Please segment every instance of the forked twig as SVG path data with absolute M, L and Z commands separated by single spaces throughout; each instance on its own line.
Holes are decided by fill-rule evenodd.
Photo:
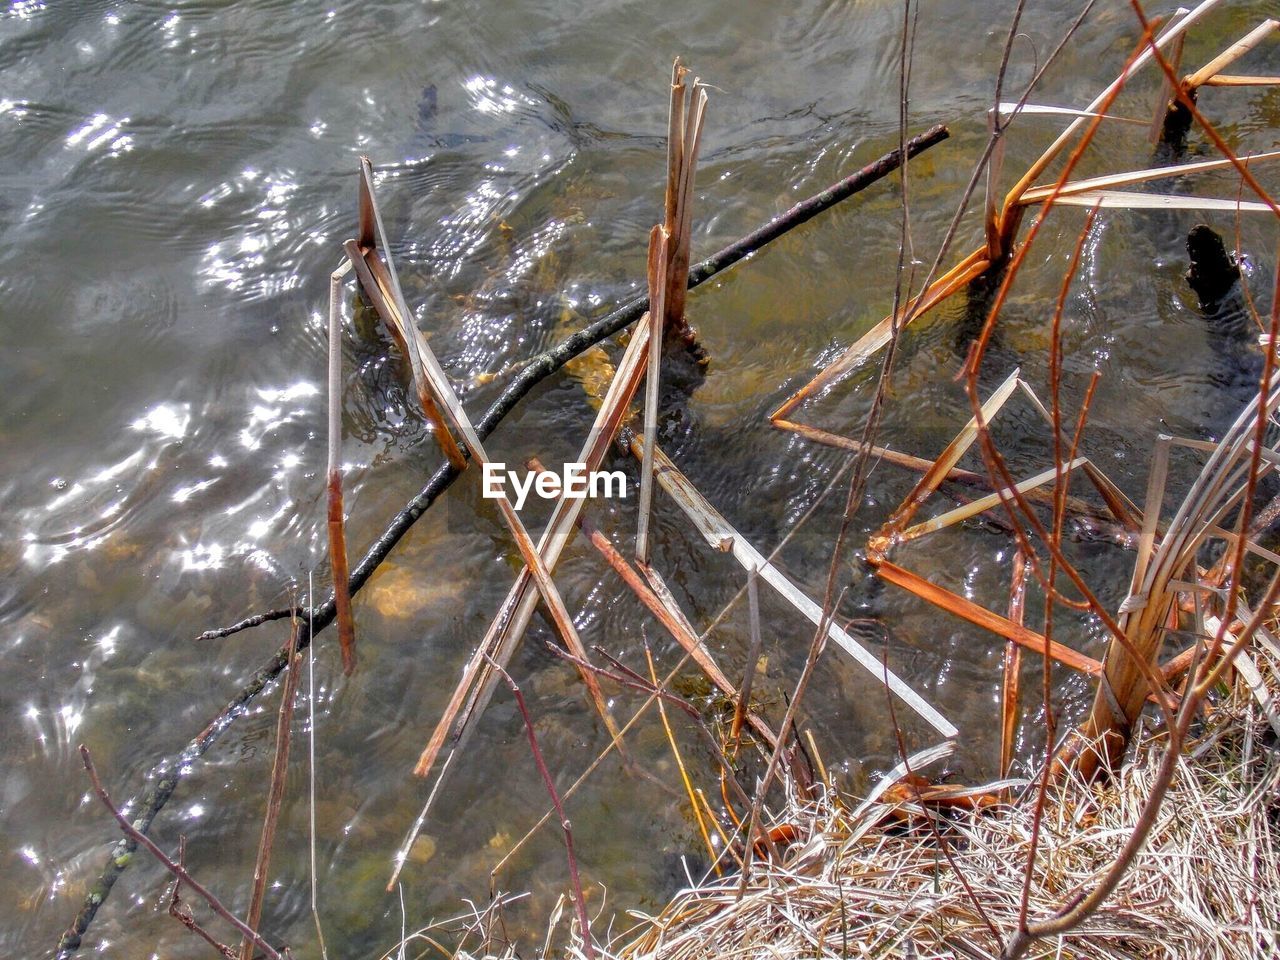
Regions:
M 175 879 L 168 907 L 169 914 L 177 920 L 192 933 L 203 939 L 227 960 L 236 960 L 237 954 L 231 947 L 220 942 L 196 922 L 190 909 L 180 898 L 182 879 Z M 186 835 L 179 835 L 179 844 L 178 865 L 185 868 Z
M 81 744 L 79 750 L 83 763 L 91 781 L 95 794 L 116 820 L 125 834 L 148 850 L 170 873 L 197 893 L 217 915 L 224 919 L 263 950 L 269 960 L 284 960 L 281 954 L 251 928 L 233 914 L 206 888 L 191 876 L 185 868 L 172 860 L 149 838 L 136 829 L 126 816 L 113 804 L 98 775 L 87 747 Z

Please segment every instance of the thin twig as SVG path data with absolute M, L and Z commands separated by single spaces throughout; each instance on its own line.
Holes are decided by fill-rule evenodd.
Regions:
M 318 895 L 316 805 L 316 719 L 315 712 L 316 692 L 314 676 L 314 647 L 308 644 L 308 689 L 309 727 L 308 758 L 310 886 L 310 905 L 321 953 L 322 960 L 329 960 L 318 907 Z M 313 596 L 313 578 L 308 572 L 308 602 Z
M 173 861 L 149 838 L 136 829 L 126 816 L 114 805 L 102 784 L 94 765 L 88 748 L 82 744 L 79 748 L 82 761 L 89 776 L 95 793 L 116 820 L 125 834 L 148 850 L 168 871 L 202 897 L 212 910 L 260 947 L 270 960 L 283 960 L 280 954 L 251 928 L 233 914 L 206 888 L 191 876 L 186 869 Z
M 580 925 L 583 950 L 588 960 L 594 960 L 595 951 L 573 844 L 572 828 L 537 741 L 534 725 L 521 690 L 507 671 L 495 662 L 491 662 L 495 670 L 506 682 L 514 697 L 525 726 L 533 758 L 559 818 L 565 840 L 572 891 Z
M 290 644 L 293 650 L 291 664 L 286 674 L 277 721 L 276 743 L 266 811 L 253 876 L 252 895 L 246 924 L 256 932 L 260 924 L 266 888 L 268 869 L 284 794 L 291 742 L 292 718 L 300 676 L 300 656 L 295 649 L 300 631 L 299 621 L 294 621 Z M 241 960 L 252 960 L 253 941 L 246 936 L 241 945 Z
M 754 566 L 747 571 L 747 585 L 750 637 L 750 643 L 741 686 L 738 695 L 730 735 L 735 753 L 738 746 L 744 721 L 750 710 L 750 699 L 762 646 L 757 579 L 758 571 Z
M 192 933 L 202 938 L 227 960 L 236 960 L 237 954 L 231 947 L 220 942 L 196 922 L 190 909 L 180 898 L 182 879 L 175 879 L 167 911 Z M 179 835 L 179 844 L 178 865 L 185 868 L 186 835 Z

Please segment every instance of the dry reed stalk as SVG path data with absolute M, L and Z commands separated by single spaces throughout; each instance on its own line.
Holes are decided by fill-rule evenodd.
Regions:
M 1255 48 L 1280 26 L 1280 21 L 1269 19 L 1261 23 L 1240 40 L 1229 47 L 1197 71 L 1187 76 L 1182 82 L 1183 89 L 1190 92 L 1203 85 L 1211 83 L 1228 67 Z
M 876 535 L 869 540 L 868 557 L 875 564 L 873 557 L 883 556 L 891 545 L 895 542 L 923 504 L 974 443 L 980 431 L 980 425 L 989 421 L 1004 405 L 1012 395 L 1018 384 L 1019 370 L 1015 369 L 991 394 L 982 405 L 980 411 L 971 418 L 939 455 Z
M 492 929 L 502 925 L 501 912 L 509 906 L 527 898 L 528 893 L 514 895 L 498 894 L 482 907 L 470 902 L 468 912 L 437 920 L 410 933 L 405 931 L 397 943 L 380 954 L 377 960 L 404 960 L 409 955 L 419 960 L 435 952 L 451 960 L 471 960 L 476 957 L 491 960 L 517 960 L 514 942 L 506 941 L 497 950 Z M 552 934 L 560 918 L 561 901 L 551 913 L 547 938 L 541 956 L 550 956 Z M 407 949 L 411 947 L 420 948 L 420 952 L 410 954 Z M 471 947 L 474 938 L 478 949 Z
M 1001 777 L 1008 776 L 1012 763 L 1016 746 L 1016 736 L 1020 702 L 1021 647 L 1013 641 L 1007 641 L 1005 648 L 1002 669 L 1001 700 L 1001 741 L 998 771 Z M 1020 550 L 1015 553 L 1011 576 L 1008 619 L 1012 623 L 1020 626 L 1024 625 L 1027 562 L 1024 554 Z
M 277 719 L 276 744 L 268 793 L 267 805 L 254 869 L 250 904 L 246 919 L 247 927 L 256 932 L 260 924 L 266 889 L 268 870 L 284 795 L 292 734 L 292 719 L 300 677 L 301 658 L 297 646 L 301 624 L 294 620 L 290 642 L 291 658 L 286 675 Z M 253 960 L 254 939 L 247 934 L 241 943 L 240 960 Z
M 663 597 L 637 573 L 603 533 L 584 516 L 579 519 L 579 524 L 587 538 L 635 595 L 682 647 L 711 681 L 735 704 L 735 712 L 744 709 L 737 690 L 706 649 L 705 640 L 697 636 L 677 606 L 674 611 Z M 777 736 L 764 720 L 755 712 L 747 712 L 745 719 L 756 733 L 771 746 L 777 742 Z
M 1091 480 L 1107 505 L 1107 516 L 1118 518 L 1126 529 L 1137 530 L 1136 509 L 1110 479 L 1086 458 L 1076 457 L 1030 478 L 999 487 L 988 477 L 984 484 L 995 488 L 993 493 L 912 526 L 907 526 L 925 502 L 936 493 L 945 479 L 980 475 L 957 472 L 956 463 L 970 449 L 985 425 L 999 413 L 1017 387 L 1052 428 L 1056 424 L 1054 417 L 1015 370 L 992 394 L 935 461 L 910 460 L 894 453 L 893 461 L 922 468 L 923 475 L 895 512 L 869 541 L 867 558 L 874 566 L 886 558 L 891 547 L 915 539 L 994 508 L 1016 498 L 1048 502 L 1054 506 L 1061 537 L 1060 520 L 1067 512 L 1082 513 L 1082 508 L 1095 516 L 1100 512 L 1066 495 L 1062 480 L 1078 467 Z M 1050 481 L 1056 481 L 1052 492 L 1039 490 Z M 1128 538 L 1121 533 L 1116 539 L 1124 543 Z
M 425 396 L 428 392 L 444 410 L 448 427 L 462 437 L 472 457 L 482 464 L 491 462 L 480 438 L 436 357 L 413 323 L 399 286 L 373 190 L 371 168 L 367 158 L 362 158 L 361 229 L 371 222 L 374 232 L 375 248 L 368 250 L 361 249 L 356 241 L 347 241 L 348 253 L 367 292 L 400 318 L 401 333 L 414 366 L 416 380 L 426 386 L 419 391 Z M 510 531 L 531 578 L 547 607 L 556 629 L 568 648 L 583 659 L 587 659 L 585 649 L 542 556 L 504 491 L 495 501 L 501 517 Z M 609 732 L 616 735 L 617 729 L 595 678 L 590 671 L 582 670 L 580 674 L 594 706 Z M 383 260 L 375 255 L 379 246 L 383 251 Z M 447 429 L 440 438 L 443 444 Z
M 487 656 L 500 664 L 508 662 L 536 607 L 537 595 L 532 588 L 532 576 L 527 568 L 522 570 L 477 650 L 465 668 L 461 679 L 415 768 L 415 774 L 425 775 L 430 771 L 447 739 L 453 739 L 453 750 L 465 739 L 492 692 L 495 676 L 487 668 Z M 598 469 L 624 417 L 643 375 L 648 343 L 648 324 L 643 322 L 637 328 L 619 365 L 579 456 L 588 471 Z M 583 508 L 584 500 L 561 497 L 538 544 L 548 570 L 553 569 L 572 537 L 575 520 Z
M 677 56 L 673 63 L 669 94 L 669 106 L 667 140 L 667 176 L 665 185 L 663 225 L 668 237 L 674 237 L 679 219 L 678 212 L 684 141 L 686 94 L 685 78 L 689 72 Z
M 1226 75 L 1220 74 L 1205 81 L 1203 85 L 1208 86 L 1238 87 L 1247 86 L 1269 86 L 1280 85 L 1280 76 L 1260 76 Z
M 1065 199 L 1076 195 L 1111 190 L 1116 187 L 1222 169 L 1233 166 L 1233 162 L 1225 157 L 1219 159 L 1137 170 L 1119 174 L 1100 176 L 1069 182 L 1057 191 L 1055 202 L 1062 203 Z M 1032 188 L 1022 194 L 1019 203 L 1027 205 L 1043 201 L 1055 188 L 1051 185 Z M 1246 155 L 1237 158 L 1242 162 L 1256 164 L 1280 158 L 1280 150 Z M 1193 197 L 1180 197 L 1189 201 L 1200 199 Z M 1241 209 L 1252 209 L 1246 206 Z M 1227 201 L 1234 205 L 1235 201 Z
M 414 770 L 425 777 L 433 765 L 450 734 L 454 751 L 467 736 L 492 695 L 494 676 L 485 669 L 488 658 L 499 664 L 507 664 L 531 617 L 536 600 L 523 570 L 483 641 L 477 649 Z M 646 416 L 656 419 L 659 356 L 649 358 L 646 353 L 652 343 L 662 341 L 650 335 L 662 327 L 662 310 L 655 308 L 637 330 L 612 381 L 579 458 L 589 472 L 598 468 L 625 415 L 638 385 L 640 372 L 647 361 L 650 382 Z M 695 83 L 695 109 L 687 122 L 681 120 L 682 136 L 670 138 L 671 150 L 679 141 L 681 156 L 669 156 L 668 212 L 686 236 L 683 272 L 673 273 L 667 244 L 671 238 L 656 227 L 650 237 L 649 273 L 651 296 L 662 290 L 663 308 L 668 293 L 659 280 L 664 275 L 688 285 L 687 231 L 691 212 L 692 178 L 706 102 L 705 92 Z M 561 497 L 537 549 L 540 559 L 544 555 L 548 569 L 553 568 L 571 535 L 583 501 Z M 683 114 L 673 104 L 683 104 L 682 69 L 677 62 L 673 75 L 671 124 L 673 132 Z M 641 509 L 642 530 L 636 546 L 647 554 L 649 510 Z M 580 645 L 566 644 L 579 659 L 588 660 Z M 606 712 L 606 725 L 616 740 L 619 732 Z M 682 316 L 683 293 L 680 298 Z
M 668 183 L 665 208 L 664 227 L 671 246 L 667 267 L 667 285 L 664 300 L 664 329 L 674 332 L 686 339 L 692 337 L 685 319 L 691 251 L 691 230 L 694 182 L 708 97 L 705 86 L 696 79 L 691 87 L 687 105 L 684 101 L 684 76 L 687 72 L 677 59 L 673 67 L 672 102 L 679 98 L 681 108 L 672 110 L 669 123 L 668 144 L 669 177 L 674 170 L 675 176 Z
M 1100 676 L 1102 669 L 1101 663 L 1060 643 L 1047 640 L 1044 636 L 1008 618 L 995 613 L 975 602 L 959 596 L 888 560 L 881 560 L 876 565 L 876 574 L 887 582 L 906 589 L 920 598 L 958 617 L 987 630 L 1009 641 L 1092 677 Z
M 662 351 L 666 310 L 666 301 L 671 249 L 671 235 L 662 226 L 654 226 L 650 234 L 648 252 L 648 277 L 651 308 L 649 314 L 649 337 L 643 418 L 645 436 L 649 439 L 645 446 L 642 459 L 635 555 L 637 561 L 644 566 L 648 566 L 650 555 L 650 525 L 653 496 L 653 445 L 657 430 Z M 673 186 L 668 182 L 669 198 Z M 675 123 L 674 109 L 671 123 Z M 678 162 L 673 170 L 679 170 Z
M 387 886 L 388 893 L 394 888 L 414 840 L 424 823 L 459 750 L 465 745 L 491 697 L 498 677 L 490 664 L 508 664 L 536 608 L 538 593 L 532 589 L 532 575 L 527 564 L 521 571 L 485 635 L 467 664 L 413 771 L 418 776 L 429 775 L 447 741 L 451 744 L 426 800 L 394 859 L 394 867 Z M 644 321 L 638 325 L 611 382 L 578 460 L 590 471 L 598 468 L 622 420 L 642 376 L 648 341 L 648 326 Z M 537 547 L 549 570 L 553 569 L 572 536 L 573 526 L 583 507 L 583 499 L 560 498 Z M 609 749 L 622 747 L 622 736 L 630 723 L 611 733 Z
M 1057 201 L 1057 205 L 1119 209 L 1179 210 L 1187 211 L 1202 210 L 1215 210 L 1227 212 L 1273 212 L 1266 204 L 1255 201 L 1242 201 L 1234 199 L 1141 193 L 1124 191 L 1096 190 L 1066 196 Z
M 538 594 L 533 590 L 530 566 L 525 564 L 486 633 L 470 659 L 413 771 L 418 776 L 428 776 L 447 741 L 451 745 L 426 801 L 400 849 L 387 888 L 393 889 L 413 842 L 426 819 L 456 755 L 465 744 L 491 698 L 498 676 L 493 666 L 506 667 L 532 617 Z M 588 471 L 598 469 L 627 412 L 643 374 L 647 356 L 649 327 L 646 315 L 638 325 L 614 375 L 578 458 Z M 583 499 L 560 497 L 537 547 L 541 562 L 552 570 L 573 535 L 574 524 L 584 505 Z M 622 736 L 628 725 L 618 729 L 609 719 L 610 748 L 622 749 Z M 588 670 L 591 685 L 598 691 L 594 675 Z
M 806 398 L 834 384 L 874 354 L 889 345 L 908 324 L 993 267 L 989 254 L 1001 247 L 995 234 L 988 234 L 988 241 L 939 277 L 938 272 L 958 234 L 963 216 L 988 164 L 1002 152 L 1005 128 L 994 122 L 983 152 L 974 169 L 920 292 L 903 307 L 896 288 L 894 310 L 809 382 L 797 391 L 769 416 L 770 423 L 782 429 L 794 429 L 796 425 L 785 419 Z M 1093 7 L 1096 0 L 1088 0 L 1059 43 L 1036 72 L 1014 110 L 1015 114 L 1022 107 L 1045 72 L 1057 58 Z M 1019 2 L 1007 36 L 996 84 L 996 108 L 999 113 L 1004 78 L 1023 6 Z M 902 89 L 900 122 L 905 128 L 907 96 Z M 904 70 L 903 85 L 905 89 L 906 75 Z
M 693 189 L 708 97 L 704 86 L 695 79 L 686 104 L 686 70 L 678 58 L 673 63 L 667 145 L 668 160 L 663 225 L 652 229 L 649 245 L 650 340 L 643 419 L 645 437 L 656 438 L 663 340 L 667 332 L 673 333 L 690 345 L 694 337 L 684 315 L 689 282 Z M 642 462 L 635 557 L 642 566 L 648 567 L 651 546 L 650 525 L 653 487 L 651 439 Z
M 1071 471 L 1089 462 L 1087 458 L 1079 457 L 1064 464 L 1060 464 L 1008 487 L 1001 487 L 994 492 L 902 530 L 896 534 L 895 543 L 905 543 L 976 516 L 1006 502 L 1015 494 L 1024 494 L 1058 480 L 1062 471 Z
M 398 331 L 398 338 L 411 361 L 415 380 L 426 414 L 440 416 L 433 403 L 437 398 L 447 414 L 453 428 L 464 439 L 473 456 L 483 464 L 490 460 L 447 377 L 417 328 L 403 298 L 372 188 L 372 170 L 366 156 L 361 158 L 361 232 L 371 229 L 374 246 L 366 248 L 356 241 L 346 241 L 347 252 L 366 292 Z M 568 648 L 581 655 L 586 653 L 563 601 L 515 509 L 504 493 L 498 500 L 498 511 L 509 529 L 557 628 Z M 611 732 L 617 729 L 591 672 L 583 672 L 582 678 L 598 713 Z M 442 426 L 437 436 L 454 468 L 466 465 L 455 444 L 451 453 L 452 434 Z M 384 259 L 379 261 L 375 251 L 383 247 Z
M 1202 660 L 1196 660 L 1182 701 L 1173 717 L 1166 711 L 1166 746 L 1134 824 L 1121 847 L 1098 878 L 1090 880 L 1087 891 L 1078 893 L 1044 920 L 1027 924 L 1025 908 L 1016 931 L 1002 960 L 1018 960 L 1038 941 L 1072 931 L 1099 912 L 1122 884 L 1153 833 L 1158 827 L 1159 817 L 1175 781 L 1191 731 L 1211 692 L 1225 679 L 1237 656 L 1262 633 L 1265 621 L 1273 621 L 1280 599 L 1280 570 L 1276 571 L 1257 608 L 1238 629 L 1231 622 L 1239 603 L 1236 590 L 1240 585 L 1237 572 L 1224 599 L 1225 612 Z M 1245 494 L 1239 520 L 1240 530 L 1248 529 L 1251 503 L 1258 472 L 1262 442 L 1271 419 L 1271 408 L 1280 395 L 1270 396 L 1261 388 L 1255 403 L 1263 408 L 1253 414 L 1255 443 L 1249 453 L 1248 473 L 1244 481 Z M 1274 352 L 1267 353 L 1261 383 L 1274 385 L 1277 379 Z M 1280 330 L 1280 297 L 1273 306 L 1270 328 L 1274 338 Z M 1088 744 L 1082 758 L 1089 759 L 1108 749 L 1106 744 Z M 1207 487 L 1225 485 L 1216 469 Z M 1236 543 L 1237 562 L 1243 555 L 1243 543 Z M 1140 4 L 1134 4 L 1135 10 L 1142 16 Z
M 446 404 L 445 395 L 440 389 L 441 373 L 429 369 L 430 352 L 403 297 L 375 196 L 372 167 L 368 157 L 361 157 L 358 196 L 358 238 L 344 243 L 349 260 L 357 272 L 361 285 L 395 338 L 402 353 L 409 362 L 415 387 L 422 410 L 447 460 L 458 470 L 465 470 L 467 462 L 442 416 L 437 404 Z M 376 253 L 380 247 L 385 263 Z
M 897 313 L 879 322 L 809 382 L 794 393 L 769 416 L 770 421 L 781 428 L 786 428 L 786 417 L 804 400 L 833 385 L 887 345 L 893 336 L 913 319 L 922 315 L 985 272 L 991 265 L 983 249 L 975 251 L 927 287 L 922 293 L 911 299 Z
M 706 647 L 705 637 L 700 638 L 661 580 L 647 582 L 627 561 L 603 532 L 598 529 L 584 513 L 580 513 L 576 520 L 578 528 L 584 533 L 588 541 L 674 639 L 679 643 L 712 683 L 735 705 L 735 713 L 743 708 L 734 686 L 717 664 Z M 752 712 L 748 719 L 755 732 L 771 746 L 777 742 L 777 736 L 762 718 Z M 531 469 L 540 470 L 544 467 L 537 458 L 532 458 L 528 464 Z M 645 570 L 646 574 L 652 574 L 653 570 Z
M 1096 117 L 1115 122 L 1134 125 L 1146 125 L 1147 121 L 1113 114 L 1101 114 L 1082 109 L 1055 105 L 1003 101 L 994 110 L 1002 119 L 1020 115 L 1027 116 L 1062 116 L 1086 119 Z
M 342 288 L 346 274 L 351 271 L 351 261 L 347 260 L 331 274 L 328 331 L 329 345 L 327 385 L 328 393 L 327 531 L 329 543 L 330 563 L 334 587 L 335 612 L 344 671 L 349 676 L 354 670 L 356 662 L 354 621 L 349 586 L 349 571 L 345 532 L 345 516 L 342 485 L 342 389 L 341 310 Z

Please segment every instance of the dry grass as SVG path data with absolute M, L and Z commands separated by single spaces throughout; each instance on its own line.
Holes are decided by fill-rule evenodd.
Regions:
M 610 960 L 731 960 L 742 957 L 788 960 L 818 957 L 899 960 L 962 960 L 1000 956 L 992 925 L 1005 937 L 1017 924 L 1033 815 L 1033 787 L 1026 799 L 976 812 L 950 810 L 929 829 L 924 810 L 910 803 L 866 802 L 855 805 L 833 793 L 815 804 L 792 801 L 783 818 L 798 827 L 800 839 L 779 862 L 757 861 L 740 900 L 738 875 L 728 875 L 682 892 L 657 916 L 635 916 L 639 922 L 597 951 Z M 1028 956 L 1058 960 L 1081 958 L 1253 960 L 1280 952 L 1280 759 L 1274 746 L 1280 722 L 1272 704 L 1280 688 L 1280 647 L 1265 633 L 1249 652 L 1249 664 L 1211 708 L 1185 754 L 1155 830 L 1113 897 L 1077 929 L 1034 946 Z M 1134 828 L 1166 745 L 1160 732 L 1140 735 L 1118 777 L 1105 787 L 1068 782 L 1046 807 L 1036 871 L 1029 892 L 1029 920 L 1038 920 L 1093 882 Z M 563 903 L 553 912 L 544 944 L 512 944 L 501 937 L 501 900 L 489 909 L 419 930 L 385 953 L 384 960 L 434 956 L 510 960 L 535 955 L 583 958 L 580 934 Z M 554 950 L 563 921 L 572 924 L 570 945 Z M 888 783 L 881 783 L 871 795 L 882 796 Z M 936 749 L 922 766 L 944 754 Z
M 742 899 L 738 899 L 739 878 L 728 877 L 682 893 L 657 917 L 647 918 L 613 946 L 612 954 L 630 960 L 727 960 L 734 957 L 987 958 L 1001 953 L 989 923 L 1006 936 L 1017 923 L 1033 814 L 1031 801 L 973 812 L 950 812 L 936 823 L 950 853 L 950 862 L 917 812 L 914 828 L 884 825 L 888 808 L 883 802 L 853 810 L 840 798 L 794 806 L 786 814 L 807 839 L 790 849 L 782 863 L 756 863 Z M 1280 861 L 1277 857 L 1280 769 L 1265 700 L 1239 681 L 1214 707 L 1190 746 L 1150 839 L 1115 895 L 1076 931 L 1032 948 L 1031 957 L 1254 958 L 1276 955 L 1280 924 Z M 1029 920 L 1041 919 L 1111 864 L 1118 847 L 1132 831 L 1164 747 L 1162 735 L 1147 733 L 1136 744 L 1120 776 L 1106 788 L 1070 783 L 1047 809 L 1030 896 Z M 1268 691 L 1280 689 L 1280 650 L 1254 648 L 1253 655 Z M 961 870 L 982 911 L 956 876 Z

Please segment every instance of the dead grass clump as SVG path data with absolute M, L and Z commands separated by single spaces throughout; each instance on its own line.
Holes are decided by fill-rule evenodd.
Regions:
M 647 917 L 610 951 L 629 960 L 722 960 L 735 957 L 978 958 L 999 957 L 1003 944 L 996 938 L 1017 929 L 1034 814 L 1033 791 L 1026 800 L 977 812 L 949 810 L 944 818 L 908 804 L 871 803 L 855 809 L 833 795 L 816 804 L 793 804 L 786 816 L 808 839 L 792 847 L 781 863 L 756 863 L 740 900 L 738 877 L 726 877 L 683 892 L 656 917 Z M 1265 693 L 1236 675 L 1234 688 L 1216 703 L 1179 762 L 1179 771 L 1150 838 L 1113 897 L 1075 930 L 1032 947 L 1030 957 L 1203 958 L 1246 960 L 1276 955 L 1280 916 L 1280 862 L 1277 858 L 1277 789 L 1280 779 L 1270 698 L 1280 686 L 1280 653 L 1264 637 L 1251 653 L 1266 686 Z M 1045 809 L 1035 870 L 1028 889 L 1028 920 L 1042 919 L 1092 883 L 1134 828 L 1165 748 L 1163 734 L 1147 732 L 1138 739 L 1120 775 L 1104 788 L 1070 781 Z M 893 810 L 910 814 L 911 828 L 888 816 Z M 936 834 L 923 817 L 936 816 Z

